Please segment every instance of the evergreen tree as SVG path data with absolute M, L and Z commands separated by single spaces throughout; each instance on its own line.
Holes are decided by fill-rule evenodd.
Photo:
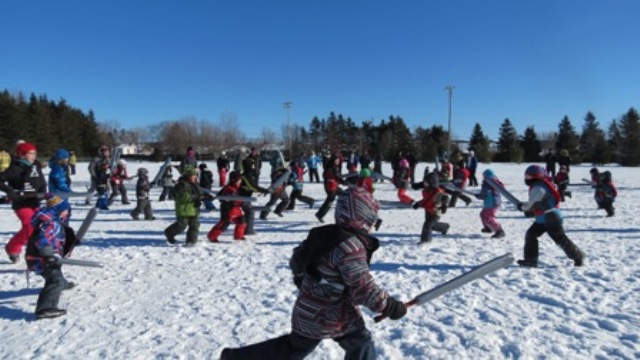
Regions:
M 581 159 L 579 148 L 579 139 L 574 127 L 571 123 L 568 117 L 566 114 L 559 124 L 559 130 L 555 146 L 556 148 L 556 153 L 559 153 L 562 149 L 566 149 L 569 153 L 572 160 L 572 162 L 579 163 Z
M 499 138 L 497 146 L 497 152 L 494 157 L 495 161 L 500 162 L 520 162 L 522 159 L 522 150 L 518 142 L 518 135 L 510 120 L 506 118 L 501 125 L 499 133 Z
M 618 122 L 614 119 L 611 123 L 609 127 L 608 136 L 608 146 L 610 151 L 611 157 L 611 161 L 616 163 L 621 164 L 623 155 L 623 138 Z
M 526 128 L 521 140 L 520 144 L 523 150 L 523 160 L 526 162 L 538 162 L 540 159 L 540 155 L 542 150 L 542 146 L 539 140 L 536 132 L 533 126 L 530 126 Z
M 605 133 L 600 127 L 599 123 L 596 119 L 595 115 L 591 112 L 588 112 L 585 116 L 584 120 L 585 120 L 579 142 L 580 146 L 580 154 L 583 161 L 589 161 L 593 163 L 605 163 L 608 152 L 606 148 L 606 144 Z
M 475 123 L 469 143 L 469 148 L 474 151 L 475 155 L 480 162 L 488 162 L 491 160 L 490 141 L 488 137 L 484 133 L 479 123 Z
M 620 122 L 620 129 L 622 137 L 622 158 L 621 164 L 624 166 L 636 166 L 640 165 L 640 121 L 638 113 L 634 108 L 630 108 L 626 114 L 622 118 Z

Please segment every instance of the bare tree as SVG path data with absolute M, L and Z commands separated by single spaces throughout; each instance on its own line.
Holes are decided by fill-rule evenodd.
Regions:
M 272 130 L 268 128 L 264 127 L 263 127 L 259 136 L 258 141 L 260 143 L 260 147 L 263 147 L 267 145 L 274 145 L 278 143 L 279 141 L 277 134 Z
M 240 130 L 240 123 L 238 119 L 237 115 L 229 112 L 225 112 L 220 115 L 219 126 L 223 135 L 221 145 L 221 149 L 227 149 L 246 141 L 246 137 Z

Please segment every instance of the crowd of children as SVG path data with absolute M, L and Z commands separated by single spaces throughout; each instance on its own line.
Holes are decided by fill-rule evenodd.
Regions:
M 374 197 L 374 180 L 385 178 L 380 172 L 372 172 L 369 158 L 352 152 L 345 161 L 339 153 L 325 154 L 322 160 L 312 152 L 308 157 L 303 153 L 285 166 L 281 153 L 272 160 L 271 187 L 266 188 L 259 186 L 261 160 L 256 150 L 241 160 L 240 170 L 228 172 L 232 167 L 224 152 L 216 161 L 221 190 L 214 194 L 214 176 L 205 163 L 197 164 L 195 152 L 190 147 L 178 168 L 180 175 L 176 183 L 173 179 L 173 166 L 169 164 L 161 169 L 158 184 L 150 183 L 148 169 L 139 167 L 135 176 L 129 176 L 126 160 L 112 158 L 111 149 L 101 145 L 98 156 L 90 162 L 91 192 L 97 191 L 96 208 L 108 210 L 120 193 L 122 205 L 129 205 L 125 182 L 136 178 L 136 206 L 130 213 L 133 220 L 155 220 L 149 194 L 154 184 L 163 187 L 158 201 L 173 200 L 176 220 L 163 231 L 169 245 L 177 242 L 176 236 L 186 231 L 185 246 L 192 247 L 197 243 L 202 205 L 206 211 L 217 210 L 213 203 L 214 198 L 220 198 L 220 220 L 208 231 L 207 240 L 216 243 L 230 224 L 235 224 L 233 240 L 242 240 L 255 233 L 254 224 L 253 193 L 271 196 L 260 212 L 260 219 L 266 220 L 273 206 L 275 214 L 282 217 L 285 211 L 293 211 L 298 200 L 312 208 L 316 200 L 303 194 L 303 166 L 310 171 L 309 183 L 317 177 L 317 165 L 322 164 L 326 198 L 314 216 L 322 223 L 337 197 L 339 200 L 335 211 L 336 223 L 344 228 L 338 231 L 331 224 L 311 231 L 337 231 L 340 236 L 356 236 L 362 244 L 355 242 L 354 246 L 364 246 L 364 252 L 370 244 L 359 235 L 366 236 L 379 221 L 377 217 L 379 206 Z M 28 267 L 45 279 L 45 285 L 38 299 L 35 313 L 38 319 L 65 315 L 65 310 L 57 308 L 61 291 L 74 286 L 65 280 L 61 270 L 63 259 L 77 242 L 68 224 L 72 209 L 64 194 L 71 193 L 70 152 L 64 149 L 57 149 L 50 160 L 48 186 L 37 158 L 37 149 L 32 143 L 23 142 L 17 145 L 14 160 L 0 172 L 0 190 L 6 193 L 22 226 L 4 247 L 11 262 L 17 262 L 25 246 Z M 505 230 L 496 218 L 508 191 L 492 169 L 484 169 L 479 193 L 467 192 L 466 185 L 476 186 L 475 173 L 477 162 L 473 163 L 473 172 L 468 169 L 469 160 L 457 160 L 454 166 L 444 157 L 433 172 L 426 167 L 422 181 L 414 182 L 415 170 L 406 155 L 399 152 L 392 162 L 393 180 L 399 202 L 424 211 L 425 217 L 420 233 L 419 245 L 432 242 L 434 230 L 446 236 L 451 224 L 440 220 L 447 210 L 455 206 L 458 197 L 468 205 L 472 202 L 468 194 L 483 202 L 479 216 L 483 233 L 491 233 L 493 239 L 506 237 Z M 514 204 L 519 210 L 531 212 L 536 219 L 525 234 L 524 257 L 518 264 L 527 267 L 536 267 L 538 263 L 538 238 L 546 232 L 577 266 L 583 266 L 585 254 L 565 233 L 559 205 L 571 197 L 568 165 L 562 164 L 553 176 L 540 166 L 531 164 L 524 172 L 525 184 L 529 187 L 528 200 Z M 609 171 L 601 172 L 593 167 L 588 183 L 595 189 L 594 197 L 599 209 L 604 209 L 608 216 L 614 216 L 617 191 Z M 371 289 L 380 292 L 377 300 L 359 303 L 396 318 L 403 316 L 401 306 L 378 289 Z M 300 342 L 304 353 L 313 349 L 324 335 L 314 333 L 312 337 L 301 328 L 286 336 L 287 341 Z M 236 354 L 248 354 L 277 345 L 283 338 L 255 347 L 225 350 L 230 359 Z M 354 349 L 368 348 L 370 339 L 358 319 L 353 317 L 358 326 L 349 330 L 364 336 Z M 317 287 L 312 278 L 303 276 L 297 284 L 302 289 Z M 422 199 L 414 200 L 409 194 L 409 188 L 421 191 Z M 347 175 L 342 176 L 342 163 L 347 165 Z M 363 203 L 371 214 L 363 214 Z M 335 271 L 329 263 L 326 272 Z M 40 207 L 42 198 L 46 199 L 45 206 Z

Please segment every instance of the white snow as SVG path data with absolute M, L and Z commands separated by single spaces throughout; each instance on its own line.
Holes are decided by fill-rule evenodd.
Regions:
M 61 304 L 69 313 L 62 318 L 34 321 L 33 310 L 44 280 L 31 274 L 31 288 L 26 283 L 24 259 L 14 266 L 2 253 L 0 257 L 0 359 L 152 359 L 215 359 L 223 347 L 236 347 L 261 341 L 290 332 L 290 314 L 296 295 L 287 263 L 292 250 L 318 222 L 313 215 L 324 198 L 323 185 L 305 183 L 304 192 L 317 200 L 313 211 L 300 203 L 282 219 L 272 213 L 267 221 L 255 220 L 258 234 L 243 242 L 232 240 L 232 226 L 220 237 L 221 243 L 213 244 L 206 240 L 207 231 L 218 221 L 218 212 L 202 214 L 199 244 L 194 248 L 183 248 L 184 234 L 178 237 L 181 245 L 167 246 L 162 230 L 174 221 L 173 202 L 157 202 L 159 188 L 152 191 L 156 221 L 133 221 L 128 214 L 133 205 L 114 204 L 110 211 L 100 212 L 82 245 L 75 250 L 73 258 L 102 261 L 106 267 L 101 269 L 65 266 L 66 277 L 79 285 L 63 294 Z M 640 359 L 640 224 L 637 219 L 640 200 L 639 169 L 605 166 L 600 169 L 612 171 L 619 193 L 615 218 L 606 218 L 603 210 L 596 210 L 592 188 L 585 186 L 570 187 L 574 195 L 562 206 L 567 234 L 587 255 L 585 267 L 577 269 L 546 234 L 541 239 L 540 269 L 525 269 L 513 265 L 416 308 L 410 308 L 405 319 L 375 323 L 369 309 L 363 311 L 380 359 Z M 424 216 L 422 210 L 400 209 L 389 203 L 397 200 L 394 188 L 388 182 L 376 185 L 376 197 L 384 202 L 380 216 L 384 221 L 378 235 L 382 245 L 372 259 L 371 270 L 379 285 L 404 302 L 491 259 L 509 252 L 521 259 L 525 232 L 532 222 L 507 203 L 498 214 L 508 237 L 493 240 L 480 232 L 480 201 L 475 201 L 467 208 L 461 201 L 442 218 L 453 225 L 446 237 L 435 233 L 432 245 L 417 247 Z M 524 200 L 527 190 L 522 181 L 525 164 L 480 164 L 478 175 L 490 166 L 517 197 Z M 20 226 L 8 205 L 1 205 L 0 243 L 4 245 Z M 308 359 L 341 359 L 344 353 L 336 344 L 327 339 L 311 354 Z M 87 164 L 79 164 L 72 188 L 82 191 L 88 183 Z M 72 226 L 77 228 L 89 209 L 81 199 L 75 199 Z M 572 166 L 571 177 L 576 184 L 589 177 L 590 166 Z M 132 174 L 142 165 L 148 168 L 152 179 L 161 164 L 128 162 Z M 264 165 L 261 182 L 268 186 L 268 164 Z M 422 177 L 423 163 L 417 169 L 418 178 Z M 260 197 L 257 206 L 268 200 Z M 410 192 L 419 200 L 419 192 Z

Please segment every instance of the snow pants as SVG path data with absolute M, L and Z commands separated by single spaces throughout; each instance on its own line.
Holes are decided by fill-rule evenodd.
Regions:
M 26 207 L 24 208 L 15 209 L 14 211 L 16 215 L 20 220 L 21 226 L 20 230 L 10 239 L 5 248 L 7 253 L 11 255 L 20 255 L 23 247 L 27 244 L 29 238 L 33 230 L 33 226 L 31 224 L 31 220 L 33 216 L 38 210 L 38 208 L 32 208 Z
M 562 219 L 555 213 L 546 213 L 544 223 L 534 222 L 527 231 L 525 236 L 524 259 L 537 262 L 539 254 L 539 245 L 538 238 L 546 232 L 559 247 L 564 250 L 565 253 L 569 258 L 574 260 L 582 258 L 583 254 L 579 248 L 566 236 L 562 223 Z
M 431 242 L 432 238 L 432 232 L 437 231 L 442 233 L 446 233 L 449 228 L 449 223 L 439 222 L 439 216 L 434 216 L 426 212 L 425 213 L 425 220 L 422 229 L 420 238 L 420 242 Z
M 270 212 L 272 207 L 273 207 L 279 199 L 280 203 L 276 206 L 275 212 L 277 215 L 282 216 L 282 211 L 284 211 L 289 204 L 289 197 L 285 189 L 284 189 L 278 193 L 272 193 L 268 202 L 260 213 L 260 219 L 265 220 Z
M 283 359 L 292 360 L 299 360 L 303 359 L 311 353 L 322 340 L 308 338 L 293 332 L 292 333 L 259 343 L 240 348 L 225 349 L 220 359 L 229 360 L 253 360 L 257 359 L 272 360 L 279 360 Z M 374 343 L 368 330 L 364 328 L 362 329 L 334 339 L 345 352 L 344 359 L 355 360 L 372 360 L 376 358 Z
M 68 283 L 64 277 L 60 267 L 48 267 L 40 274 L 45 280 L 45 285 L 38 297 L 36 309 L 36 313 L 43 310 L 52 309 L 58 309 L 59 300 L 62 292 L 67 289 Z
M 323 219 L 331 208 L 332 205 L 335 200 L 337 195 L 337 191 L 331 191 L 327 193 L 327 197 L 316 214 L 316 217 Z
M 397 196 L 401 203 L 406 204 L 410 204 L 414 201 L 407 193 L 407 189 L 403 187 L 399 187 L 397 191 Z
M 193 244 L 197 243 L 197 239 L 199 231 L 200 222 L 198 216 L 194 217 L 178 217 L 176 222 L 171 225 L 164 230 L 166 238 L 169 240 L 175 240 L 175 236 L 181 233 L 187 228 L 186 243 Z
M 153 211 L 151 205 L 150 199 L 148 198 L 139 198 L 137 201 L 136 209 L 135 207 L 130 214 L 132 218 L 137 219 L 138 219 L 139 215 L 143 213 L 146 220 L 154 219 L 153 218 Z
M 480 213 L 481 223 L 482 221 L 483 226 L 489 228 L 493 233 L 503 228 L 502 227 L 501 224 L 497 222 L 496 217 L 497 212 L 499 208 L 483 208 Z
M 220 182 L 220 187 L 224 187 L 226 185 L 227 179 L 227 172 L 226 168 L 223 168 L 218 171 Z
M 255 235 L 254 222 L 255 224 L 255 212 L 251 202 L 243 202 L 241 207 L 244 214 L 244 221 L 246 225 L 245 235 Z M 251 194 L 247 195 L 251 197 Z
M 302 194 L 302 190 L 297 189 L 293 189 L 290 195 L 289 204 L 287 208 L 285 209 L 289 210 L 293 210 L 295 208 L 295 204 L 298 199 L 302 202 L 312 207 L 314 203 L 314 199 L 311 198 Z
M 315 177 L 315 182 L 320 182 L 318 171 L 318 169 L 316 168 L 309 168 L 308 173 L 309 171 L 309 182 L 313 182 Z
M 112 192 L 110 196 L 108 201 L 108 205 L 112 205 L 114 201 L 118 194 L 122 195 L 121 196 L 121 203 L 124 204 L 129 204 L 127 193 L 127 190 L 124 184 L 116 184 L 112 183 Z
M 213 242 L 218 241 L 218 237 L 226 230 L 231 223 L 235 223 L 234 236 L 234 240 L 243 240 L 245 232 L 246 226 L 243 213 L 240 208 L 234 207 L 229 211 L 229 214 L 225 217 L 220 219 L 220 221 L 209 231 L 208 235 L 208 239 Z

